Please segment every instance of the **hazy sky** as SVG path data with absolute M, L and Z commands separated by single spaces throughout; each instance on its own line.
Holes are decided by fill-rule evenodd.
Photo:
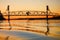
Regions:
M 7 5 L 10 5 L 10 10 L 12 11 L 25 10 L 36 10 L 41 11 L 45 11 L 46 7 L 46 5 L 49 5 L 50 10 L 53 12 L 55 12 L 60 13 L 60 0 L 0 0 L 0 10 L 5 11 L 6 11 Z

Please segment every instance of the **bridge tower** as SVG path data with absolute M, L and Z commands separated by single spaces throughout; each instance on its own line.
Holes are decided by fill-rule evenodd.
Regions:
M 50 10 L 49 11 L 49 6 L 47 4 L 46 9 L 46 15 L 47 25 L 46 28 L 47 26 L 46 36 L 49 32 L 49 28 L 48 17 L 48 13 Z
M 10 19 L 10 6 L 8 4 L 7 8 L 8 14 L 8 21 L 10 28 L 9 30 L 11 30 L 12 26 L 11 28 Z

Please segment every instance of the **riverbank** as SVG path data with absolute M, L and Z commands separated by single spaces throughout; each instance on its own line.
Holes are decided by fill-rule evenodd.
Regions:
M 26 40 L 26 39 L 15 36 L 11 35 L 13 36 L 7 35 L 9 34 L 0 33 L 0 40 Z
M 7 30 L 3 30 L 1 31 L 0 29 L 0 39 L 3 40 L 60 40 L 59 38 L 49 36 L 45 36 L 40 34 L 33 33 L 35 32 L 22 31 L 10 30 L 11 31 Z

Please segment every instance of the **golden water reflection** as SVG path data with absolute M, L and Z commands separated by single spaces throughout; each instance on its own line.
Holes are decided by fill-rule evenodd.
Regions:
M 11 30 L 13 31 L 13 30 L 23 30 L 24 31 L 34 32 L 34 33 L 37 33 L 38 35 L 48 36 L 49 37 L 60 39 L 59 37 L 60 37 L 60 25 L 59 24 L 60 24 L 60 20 L 49 20 L 48 22 L 49 22 L 49 29 L 51 30 L 49 31 L 48 35 L 45 35 L 46 32 L 46 20 L 10 20 L 10 23 L 12 28 Z M 6 36 L 6 35 L 5 36 L 0 34 L 0 38 L 1 40 L 25 40 L 24 38 L 16 37 L 15 36 Z M 0 23 L 0 28 L 1 30 L 9 30 L 10 27 L 9 24 L 7 20 L 4 21 L 2 23 Z M 27 40 L 27 39 L 26 40 Z

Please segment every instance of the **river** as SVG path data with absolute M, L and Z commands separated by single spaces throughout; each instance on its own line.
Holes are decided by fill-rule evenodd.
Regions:
M 26 38 L 26 40 L 60 40 L 59 36 L 60 38 L 60 20 L 48 20 L 49 26 L 48 24 L 49 28 L 49 33 L 50 33 L 52 34 L 45 35 L 45 33 L 40 33 L 33 31 L 34 32 L 30 31 L 25 31 L 28 29 L 33 30 L 37 30 L 45 32 L 47 31 L 47 26 L 46 28 L 47 24 L 46 22 L 48 21 L 44 20 L 10 20 L 10 23 L 8 23 L 8 20 L 3 20 L 5 21 L 0 21 L 0 35 L 3 34 L 5 34 L 9 36 L 16 36 L 19 38 Z M 8 29 L 11 27 L 11 30 Z M 10 39 L 8 40 L 12 40 L 14 39 Z M 9 26 L 9 24 L 10 24 L 10 25 Z M 23 29 L 25 30 L 22 30 Z M 13 37 L 13 38 L 14 38 L 15 37 Z

